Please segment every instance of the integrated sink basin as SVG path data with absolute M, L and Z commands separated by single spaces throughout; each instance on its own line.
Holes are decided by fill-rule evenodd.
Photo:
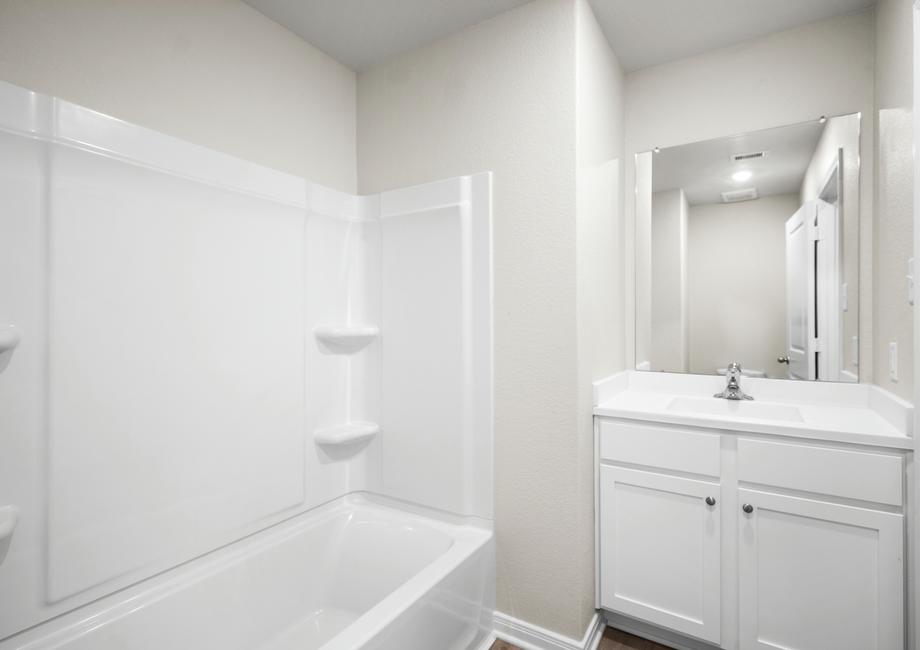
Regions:
M 738 401 L 714 398 L 703 398 L 677 397 L 668 404 L 667 410 L 676 412 L 711 415 L 718 415 L 752 419 L 791 422 L 800 422 L 804 421 L 798 408 L 794 406 L 746 401 Z

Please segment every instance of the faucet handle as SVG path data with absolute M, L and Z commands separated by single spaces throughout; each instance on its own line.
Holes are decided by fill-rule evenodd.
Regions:
M 741 365 L 739 362 L 732 362 L 727 366 L 726 373 L 726 378 L 729 383 L 733 383 L 737 384 L 743 375 Z

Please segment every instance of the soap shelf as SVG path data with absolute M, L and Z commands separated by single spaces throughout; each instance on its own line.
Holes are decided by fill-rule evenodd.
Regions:
M 314 440 L 317 444 L 337 446 L 351 444 L 369 439 L 377 435 L 379 431 L 379 425 L 372 422 L 355 421 L 346 424 L 317 429 L 314 432 Z
M 21 338 L 18 329 L 12 325 L 0 325 L 0 353 L 11 351 L 19 344 Z
M 0 543 L 11 536 L 18 522 L 20 511 L 17 506 L 8 505 L 0 508 Z
M 379 334 L 379 328 L 374 325 L 360 325 L 356 326 L 318 326 L 314 328 L 313 334 L 324 350 L 331 353 L 346 354 L 354 353 L 371 343 Z

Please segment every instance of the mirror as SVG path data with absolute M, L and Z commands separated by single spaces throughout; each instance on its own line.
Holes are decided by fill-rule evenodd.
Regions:
M 642 370 L 711 374 L 722 373 L 729 362 L 740 361 L 747 376 L 830 381 L 858 382 L 859 160 L 859 113 L 639 153 L 636 157 L 636 368 Z

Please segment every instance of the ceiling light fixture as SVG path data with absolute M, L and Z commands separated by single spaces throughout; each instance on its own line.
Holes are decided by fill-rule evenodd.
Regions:
M 741 170 L 732 174 L 732 179 L 736 182 L 744 182 L 748 180 L 752 177 L 752 172 L 748 170 Z
M 827 122 L 827 116 L 822 115 L 818 120 L 820 124 L 823 124 Z

